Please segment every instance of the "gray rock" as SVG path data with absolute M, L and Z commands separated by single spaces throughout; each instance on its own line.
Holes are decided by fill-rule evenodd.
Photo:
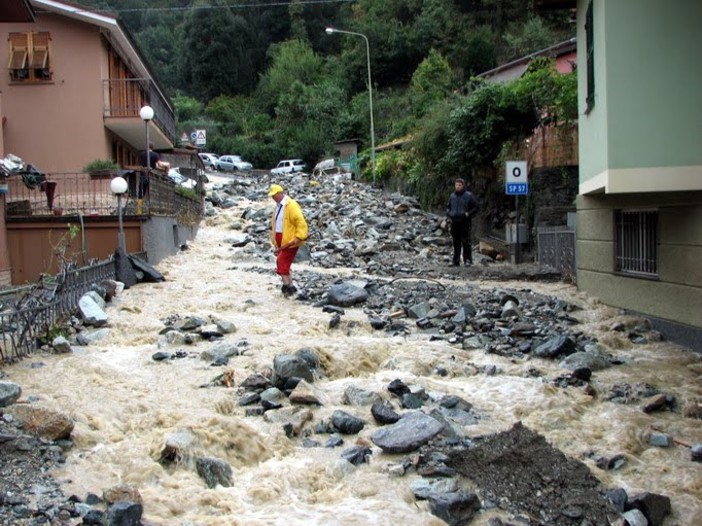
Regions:
M 342 402 L 347 405 L 358 406 L 365 406 L 372 405 L 382 400 L 379 394 L 372 391 L 362 389 L 354 385 L 349 385 L 344 391 Z
M 671 503 L 669 497 L 663 495 L 647 492 L 643 492 L 630 499 L 628 504 L 631 509 L 637 509 L 641 511 L 648 521 L 650 526 L 662 526 L 664 518 L 671 512 Z
M 69 342 L 64 336 L 58 336 L 52 340 L 52 346 L 55 352 L 60 354 L 73 352 L 71 346 Z
M 410 483 L 410 488 L 417 499 L 426 500 L 433 494 L 449 493 L 458 491 L 459 488 L 457 480 L 453 478 L 440 478 L 436 479 L 418 478 Z
M 348 282 L 338 285 L 331 286 L 328 292 L 328 300 L 330 304 L 342 307 L 349 307 L 364 302 L 368 299 L 369 295 L 366 290 Z
M 370 448 L 361 446 L 354 446 L 348 449 L 347 449 L 342 452 L 341 457 L 342 458 L 350 463 L 355 466 L 368 462 L 368 459 L 372 456 L 372 452 Z
M 335 430 L 343 434 L 356 434 L 362 430 L 365 426 L 365 421 L 346 412 L 339 410 L 335 410 L 331 417 L 331 423 Z
M 314 382 L 314 376 L 308 362 L 298 356 L 286 355 L 276 355 L 273 364 L 273 374 L 272 383 L 277 386 L 282 386 L 289 378 L 301 378 L 311 383 Z
M 107 526 L 140 526 L 143 512 L 143 504 L 129 501 L 120 501 L 111 506 L 110 507 L 107 512 Z
M 230 465 L 223 460 L 212 457 L 200 457 L 196 459 L 196 470 L 198 474 L 205 482 L 209 488 L 214 488 L 218 485 L 225 487 L 231 487 L 233 483 L 232 479 L 233 471 Z
M 433 418 L 423 413 L 417 411 L 409 413 L 401 418 L 397 423 L 388 426 L 377 430 L 372 434 L 371 439 L 373 443 L 388 453 L 406 453 L 417 449 L 440 433 L 444 426 Z
M 572 354 L 575 350 L 575 342 L 569 335 L 559 335 L 549 339 L 537 347 L 534 351 L 534 355 L 541 358 L 555 358 L 559 356 Z
M 110 333 L 110 328 L 101 328 L 94 330 L 85 330 L 80 332 L 76 337 L 76 344 L 83 346 L 87 346 L 97 342 L 107 337 Z
M 90 295 L 86 294 L 81 297 L 78 303 L 78 309 L 85 324 L 100 327 L 104 325 L 109 321 L 106 313 L 102 309 Z
M 15 383 L 6 381 L 0 381 L 0 407 L 6 407 L 13 404 L 20 398 L 22 391 L 21 386 Z
M 376 422 L 380 424 L 393 424 L 400 420 L 401 416 L 397 413 L 389 402 L 384 402 L 380 401 L 373 404 L 371 411 L 373 417 Z
M 628 526 L 648 526 L 648 521 L 642 512 L 638 509 L 634 509 L 626 512 L 622 514 L 622 518 L 625 519 Z
M 647 440 L 649 444 L 655 447 L 669 447 L 673 445 L 673 440 L 672 436 L 662 433 L 656 432 L 652 432 L 647 435 Z
M 451 526 L 461 526 L 469 523 L 475 514 L 481 507 L 479 499 L 474 493 L 470 493 L 463 491 L 458 492 L 440 493 L 431 494 L 428 498 L 431 513 L 443 520 Z

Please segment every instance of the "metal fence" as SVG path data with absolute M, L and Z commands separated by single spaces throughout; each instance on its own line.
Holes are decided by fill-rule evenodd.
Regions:
M 15 175 L 8 178 L 9 187 L 6 199 L 6 218 L 19 218 L 64 215 L 101 216 L 117 216 L 117 199 L 110 189 L 110 184 L 113 174 L 63 173 L 54 173 L 32 177 Z M 202 210 L 203 204 L 200 192 L 192 192 L 192 196 L 181 195 L 173 181 L 165 175 L 153 170 L 150 172 L 148 189 L 140 200 L 140 171 L 123 170 L 117 173 L 127 180 L 128 190 L 125 196 L 125 215 L 169 214 L 174 216 L 186 211 L 196 213 Z
M 574 228 L 563 226 L 543 226 L 537 228 L 537 236 L 538 260 L 540 265 L 549 266 L 558 270 L 564 278 L 576 283 L 576 232 Z
M 56 276 L 43 278 L 38 284 L 0 291 L 0 363 L 13 362 L 31 354 L 39 347 L 41 337 L 48 337 L 52 328 L 58 323 L 77 311 L 79 299 L 95 285 L 107 279 L 115 279 L 115 263 L 111 259 L 80 268 L 67 267 Z

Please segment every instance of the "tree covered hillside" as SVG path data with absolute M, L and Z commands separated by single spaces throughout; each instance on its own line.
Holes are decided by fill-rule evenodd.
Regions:
M 208 132 L 208 149 L 220 153 L 239 153 L 259 167 L 270 167 L 281 157 L 303 157 L 310 165 L 334 152 L 334 141 L 359 137 L 366 155 L 370 145 L 366 50 L 364 39 L 353 35 L 324 33 L 327 26 L 363 34 L 368 37 L 373 86 L 376 145 L 407 135 L 415 137 L 415 147 L 397 160 L 378 159 L 378 177 L 400 176 L 416 182 L 446 177 L 467 165 L 474 169 L 492 161 L 483 153 L 500 151 L 505 140 L 514 140 L 543 116 L 542 103 L 554 109 L 555 100 L 537 100 L 523 89 L 491 87 L 476 99 L 483 86 L 473 80 L 474 75 L 572 37 L 575 31 L 568 11 L 539 11 L 535 0 L 80 0 L 83 4 L 118 14 L 135 38 L 176 107 L 179 132 L 203 126 Z M 542 74 L 542 96 L 563 98 L 559 86 L 574 90 L 574 81 L 569 84 Z M 461 121 L 481 115 L 491 115 L 490 130 Z M 472 133 L 487 135 L 492 143 L 486 149 Z M 573 108 L 559 108 L 562 116 Z M 483 152 L 476 158 L 470 152 Z

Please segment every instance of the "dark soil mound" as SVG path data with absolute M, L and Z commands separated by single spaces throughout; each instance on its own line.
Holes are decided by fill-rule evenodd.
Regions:
M 544 437 L 518 423 L 511 430 L 497 434 L 475 438 L 472 447 L 442 451 L 450 457 L 446 464 L 476 484 L 484 506 L 489 503 L 507 509 L 531 525 L 572 526 L 585 524 L 606 526 L 610 524 L 608 515 L 613 518 L 618 516 L 611 503 L 601 492 L 600 483 L 583 463 L 570 459 L 547 443 Z

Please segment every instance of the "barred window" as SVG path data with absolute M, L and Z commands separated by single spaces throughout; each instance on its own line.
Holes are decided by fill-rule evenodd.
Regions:
M 9 33 L 9 59 L 8 68 L 11 80 L 17 82 L 33 82 L 50 81 L 52 77 L 51 65 L 50 36 L 49 32 L 31 32 L 27 33 Z
M 654 277 L 658 276 L 657 256 L 658 234 L 658 210 L 617 210 L 615 214 L 615 251 L 616 255 L 615 270 L 624 274 L 637 275 L 644 277 Z

